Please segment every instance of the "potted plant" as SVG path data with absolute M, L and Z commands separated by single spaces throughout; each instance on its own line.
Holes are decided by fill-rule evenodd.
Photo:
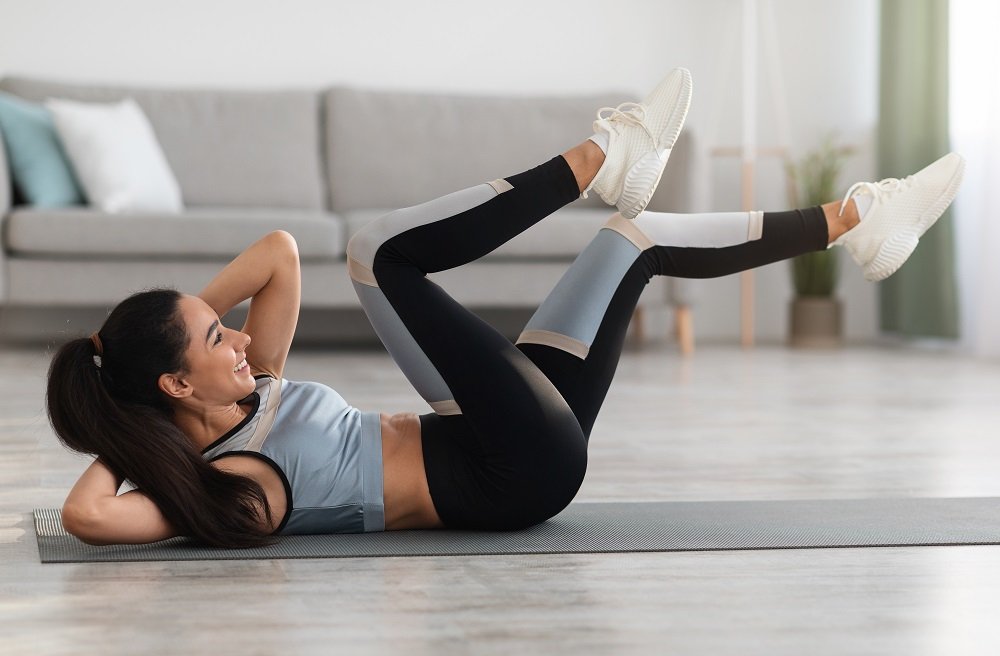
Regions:
M 830 249 L 797 256 L 791 260 L 791 272 L 795 295 L 791 302 L 789 343 L 794 347 L 831 348 L 841 345 L 843 318 L 842 303 L 834 296 L 838 273 L 838 249 Z M 837 193 L 837 180 L 846 159 L 854 150 L 838 144 L 834 136 L 827 136 L 818 148 L 808 153 L 799 161 L 786 161 L 785 168 L 788 179 L 790 207 L 809 207 L 832 201 Z

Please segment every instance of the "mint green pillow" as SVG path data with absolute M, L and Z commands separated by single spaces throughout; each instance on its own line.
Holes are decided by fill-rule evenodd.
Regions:
M 84 196 L 59 139 L 50 112 L 43 106 L 26 101 L 10 94 L 0 92 L 0 127 L 14 184 L 24 201 L 34 206 L 53 207 L 83 204 Z

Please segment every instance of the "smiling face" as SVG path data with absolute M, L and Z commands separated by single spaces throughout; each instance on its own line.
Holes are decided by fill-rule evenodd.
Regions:
M 185 357 L 188 371 L 178 377 L 185 387 L 184 395 L 170 394 L 213 405 L 225 405 L 241 400 L 253 392 L 255 388 L 255 381 L 246 360 L 246 349 L 251 340 L 249 335 L 223 326 L 214 310 L 197 296 L 183 295 L 178 304 L 180 314 L 187 329 L 189 341 Z

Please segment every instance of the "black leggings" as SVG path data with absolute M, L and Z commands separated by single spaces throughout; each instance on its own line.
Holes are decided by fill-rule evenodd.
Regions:
M 632 222 L 615 215 L 573 263 L 514 344 L 445 293 L 426 274 L 457 267 L 485 255 L 580 195 L 573 172 L 561 156 L 528 171 L 392 213 L 365 226 L 348 244 L 349 272 L 373 327 L 406 376 L 435 412 L 420 416 L 424 462 L 432 500 L 441 519 L 449 528 L 514 529 L 533 525 L 556 515 L 573 499 L 585 475 L 589 435 L 613 377 L 633 311 L 644 286 L 655 274 L 699 279 L 730 274 L 827 247 L 827 226 L 821 208 L 775 213 L 748 212 L 694 215 L 643 213 Z

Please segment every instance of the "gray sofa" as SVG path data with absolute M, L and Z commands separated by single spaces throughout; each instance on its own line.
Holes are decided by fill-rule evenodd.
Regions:
M 579 142 L 587 134 L 596 108 L 629 99 L 629 94 L 552 98 L 490 97 L 386 92 L 348 88 L 280 91 L 127 88 L 58 83 L 22 77 L 0 79 L 0 89 L 34 102 L 50 97 L 104 102 L 132 96 L 147 114 L 182 191 L 186 209 L 181 215 L 108 214 L 86 207 L 39 209 L 17 204 L 2 148 L 0 163 L 0 313 L 43 309 L 57 314 L 77 308 L 109 308 L 133 290 L 164 284 L 195 293 L 234 255 L 268 231 L 279 228 L 289 231 L 299 242 L 303 274 L 303 310 L 360 308 L 346 273 L 345 248 L 350 235 L 362 224 L 393 209 L 416 204 L 458 189 L 524 170 Z M 537 304 L 612 211 L 594 197 L 568 206 L 489 255 L 463 268 L 433 275 L 457 300 L 475 308 L 527 308 Z M 651 208 L 666 211 L 690 211 L 690 140 L 679 142 Z M 683 289 L 657 279 L 643 295 L 642 306 L 684 302 Z

